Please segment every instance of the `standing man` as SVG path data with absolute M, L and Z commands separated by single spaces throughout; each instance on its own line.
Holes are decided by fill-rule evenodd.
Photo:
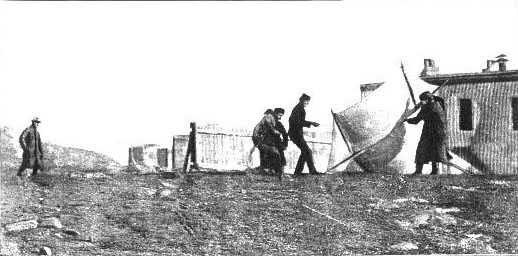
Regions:
M 305 109 L 308 105 L 311 97 L 303 93 L 299 99 L 299 103 L 294 107 L 289 118 L 289 129 L 288 133 L 291 140 L 301 151 L 301 154 L 298 160 L 295 170 L 294 175 L 296 176 L 301 175 L 304 168 L 304 164 L 307 163 L 310 175 L 311 174 L 315 175 L 322 174 L 317 172 L 314 165 L 313 154 L 303 136 L 303 127 L 310 127 L 312 126 L 317 127 L 320 125 L 318 123 L 305 120 L 306 114 Z
M 420 121 L 424 121 L 421 137 L 417 147 L 415 160 L 416 168 L 414 175 L 422 174 L 423 165 L 429 162 L 432 162 L 432 170 L 431 175 L 435 175 L 438 174 L 438 162 L 447 163 L 450 157 L 447 151 L 447 132 L 446 113 L 443 105 L 441 104 L 442 98 L 435 96 L 428 91 L 421 94 L 419 97 L 421 101 L 422 108 L 416 117 L 407 119 L 405 121 L 411 124 L 418 124 Z
M 41 140 L 39 132 L 38 133 L 37 128 L 40 122 L 39 117 L 32 118 L 32 124 L 27 128 L 23 131 L 19 138 L 19 142 L 23 150 L 23 156 L 22 163 L 17 174 L 20 177 L 26 168 L 33 168 L 32 177 L 36 175 L 39 169 L 43 169 L 43 153 Z
M 271 163 L 266 159 L 269 157 L 278 157 L 278 151 L 275 147 L 274 143 L 273 136 L 277 136 L 281 133 L 275 129 L 275 123 L 276 123 L 273 110 L 269 109 L 266 110 L 262 119 L 256 126 L 253 131 L 252 139 L 254 146 L 259 149 L 260 159 L 260 167 L 262 170 L 267 172 L 271 169 L 273 169 Z M 253 152 L 253 147 L 250 154 L 250 156 Z
M 288 133 L 287 133 L 285 128 L 281 122 L 280 121 L 285 113 L 285 110 L 282 108 L 275 108 L 274 111 L 274 117 L 276 121 L 275 125 L 275 129 L 281 134 L 275 136 L 275 144 L 279 152 L 280 157 L 279 161 L 281 162 L 279 164 L 280 168 L 278 171 L 279 179 L 282 179 L 282 177 L 284 173 L 284 169 L 286 165 L 286 159 L 284 153 L 288 146 Z

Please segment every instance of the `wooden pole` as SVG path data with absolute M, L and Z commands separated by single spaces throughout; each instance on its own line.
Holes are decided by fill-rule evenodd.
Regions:
M 197 147 L 196 143 L 197 133 L 197 129 L 196 122 L 193 122 L 189 125 L 191 125 L 192 133 L 192 144 L 191 151 L 192 149 L 191 156 L 191 161 L 193 165 L 193 168 L 199 170 L 199 166 L 197 160 Z
M 405 73 L 403 64 L 401 61 L 401 67 L 406 83 L 411 96 L 412 102 L 413 100 L 414 105 L 417 105 L 416 99 L 415 98 L 413 90 L 408 80 L 406 73 Z

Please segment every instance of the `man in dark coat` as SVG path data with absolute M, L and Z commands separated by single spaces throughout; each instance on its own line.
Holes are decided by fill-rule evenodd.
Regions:
M 41 140 L 39 132 L 38 133 L 37 128 L 40 122 L 39 118 L 35 117 L 32 121 L 31 125 L 23 131 L 19 138 L 19 142 L 23 150 L 23 156 L 22 163 L 17 174 L 19 176 L 21 176 L 24 170 L 28 168 L 33 168 L 32 176 L 36 175 L 39 169 L 43 169 L 43 153 Z
M 259 149 L 260 157 L 260 168 L 264 171 L 268 172 L 271 170 L 275 171 L 279 169 L 277 165 L 280 161 L 280 155 L 277 148 L 275 146 L 275 141 L 274 137 L 281 135 L 275 128 L 276 123 L 273 111 L 274 110 L 268 109 L 264 114 L 263 118 L 256 126 L 253 131 L 252 139 L 254 146 Z
M 438 162 L 447 163 L 450 157 L 447 151 L 447 126 L 446 113 L 443 104 L 440 104 L 443 102 L 442 98 L 435 96 L 429 92 L 424 92 L 419 97 L 421 101 L 422 108 L 416 117 L 407 119 L 406 121 L 411 124 L 417 124 L 421 121 L 424 121 L 422 132 L 416 152 L 415 162 L 416 164 L 416 170 L 414 174 L 422 174 L 423 165 L 429 162 L 432 162 L 432 175 L 438 174 Z
M 288 133 L 287 133 L 285 128 L 281 122 L 280 121 L 285 113 L 285 110 L 281 108 L 275 108 L 274 111 L 274 116 L 276 121 L 275 125 L 275 129 L 280 132 L 279 136 L 274 134 L 275 144 L 279 152 L 280 160 L 279 158 L 280 163 L 276 166 L 279 166 L 280 168 L 277 173 L 279 176 L 280 180 L 284 172 L 284 169 L 286 165 L 286 159 L 284 153 L 288 146 Z
M 307 163 L 310 174 L 316 175 L 321 174 L 316 171 L 314 164 L 313 154 L 307 143 L 304 138 L 303 133 L 303 127 L 309 127 L 313 126 L 318 127 L 319 125 L 318 123 L 310 121 L 305 121 L 306 114 L 305 107 L 307 107 L 311 98 L 311 97 L 303 93 L 299 99 L 299 103 L 294 107 L 289 118 L 289 129 L 288 133 L 291 140 L 301 151 L 295 170 L 294 175 L 296 176 L 301 175 L 304 168 L 304 164 Z

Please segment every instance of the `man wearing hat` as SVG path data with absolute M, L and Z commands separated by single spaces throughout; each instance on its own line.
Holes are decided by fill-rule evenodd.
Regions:
M 447 151 L 447 124 L 445 108 L 443 99 L 428 92 L 421 93 L 420 97 L 422 108 L 416 117 L 407 119 L 405 121 L 411 124 L 417 124 L 421 121 L 424 121 L 422 132 L 416 152 L 415 162 L 416 164 L 416 170 L 414 174 L 422 174 L 423 165 L 429 162 L 432 162 L 432 175 L 438 174 L 438 162 L 447 163 L 451 157 Z
M 275 165 L 278 169 L 276 171 L 281 180 L 284 173 L 284 169 L 286 165 L 286 159 L 284 153 L 288 146 L 288 134 L 284 126 L 280 120 L 281 120 L 285 113 L 285 110 L 282 108 L 274 108 L 274 117 L 276 121 L 275 124 L 275 129 L 281 134 L 272 134 L 274 139 L 274 143 L 278 150 L 280 158 L 278 159 L 279 163 Z
M 271 161 L 267 161 L 267 158 L 278 157 L 279 153 L 275 146 L 273 137 L 281 134 L 275 129 L 276 121 L 274 115 L 274 111 L 271 109 L 267 109 L 264 113 L 264 115 L 260 122 L 256 125 L 253 131 L 252 138 L 253 143 L 255 148 L 256 146 L 259 150 L 260 158 L 260 169 L 267 172 L 272 169 Z M 254 152 L 252 147 L 251 154 Z
M 305 117 L 306 117 L 305 107 L 307 107 L 311 98 L 311 97 L 304 93 L 299 99 L 299 103 L 294 107 L 289 118 L 289 128 L 288 133 L 291 140 L 301 151 L 295 170 L 294 175 L 296 176 L 301 175 L 304 168 L 305 163 L 307 163 L 310 175 L 311 174 L 315 175 L 322 174 L 317 172 L 314 163 L 313 156 L 312 152 L 304 138 L 303 133 L 303 127 L 312 127 L 310 126 L 318 127 L 319 125 L 317 122 L 306 121 Z
M 39 117 L 32 118 L 32 124 L 27 128 L 23 131 L 19 138 L 19 142 L 23 150 L 23 156 L 22 163 L 17 174 L 19 176 L 21 176 L 24 170 L 28 168 L 33 168 L 32 176 L 36 175 L 38 170 L 43 168 L 43 163 L 42 161 L 43 157 L 43 153 L 41 140 L 39 132 L 38 133 L 37 128 L 40 122 Z

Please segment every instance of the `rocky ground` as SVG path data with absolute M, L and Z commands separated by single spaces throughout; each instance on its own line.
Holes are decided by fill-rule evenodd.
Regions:
M 158 174 L 139 175 L 118 173 L 58 171 L 43 174 L 33 179 L 22 180 L 14 176 L 15 170 L 10 169 L 1 171 L 1 255 L 12 255 L 260 255 L 424 254 L 489 253 L 518 253 L 518 177 L 489 176 L 421 176 L 417 177 L 359 173 L 355 174 L 312 176 L 280 181 L 273 177 L 249 173 L 227 174 L 193 173 L 165 178 Z

